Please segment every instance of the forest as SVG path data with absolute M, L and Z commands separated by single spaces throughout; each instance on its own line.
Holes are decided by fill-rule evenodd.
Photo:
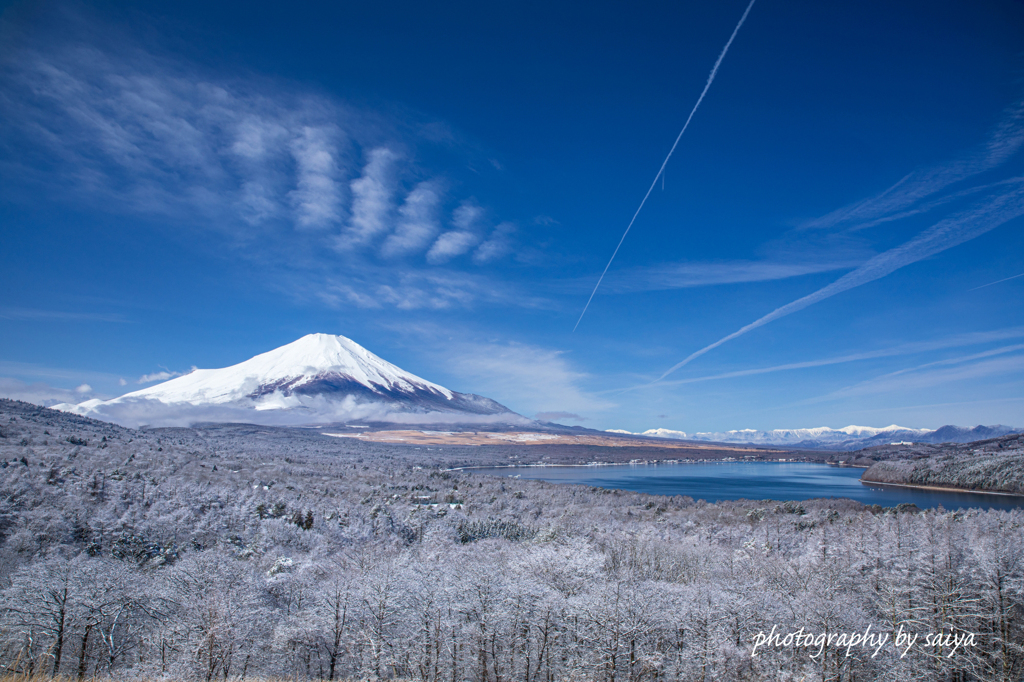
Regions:
M 936 486 L 1024 495 L 1024 434 L 1013 434 L 1003 437 L 964 444 L 945 444 L 928 448 L 925 456 L 918 455 L 882 461 L 874 464 L 863 475 L 864 480 L 887 483 L 927 486 Z M 904 450 L 914 450 L 919 448 L 900 448 Z
M 445 682 L 800 680 L 1019 681 L 1024 673 L 1024 512 L 869 507 L 849 500 L 708 502 L 452 471 L 483 456 L 484 447 L 415 447 L 328 437 L 315 430 L 230 425 L 131 430 L 14 401 L 0 401 L 0 675 L 179 680 L 409 680 Z M 838 636 L 868 630 L 891 637 L 880 648 L 846 646 Z M 812 633 L 811 644 L 767 644 L 752 650 L 772 630 L 778 633 Z M 918 635 L 914 646 L 896 646 L 898 633 Z M 515 458 L 515 445 L 488 455 Z

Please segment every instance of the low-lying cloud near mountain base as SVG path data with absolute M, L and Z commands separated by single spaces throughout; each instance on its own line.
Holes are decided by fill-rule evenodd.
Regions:
M 529 424 L 531 420 L 511 412 L 492 414 L 473 414 L 435 411 L 415 412 L 402 411 L 399 405 L 360 401 L 349 395 L 339 401 L 316 396 L 302 398 L 301 403 L 282 409 L 262 409 L 258 406 L 232 405 L 194 405 L 187 403 L 168 403 L 147 399 L 135 399 L 91 405 L 59 404 L 55 408 L 133 428 L 144 427 L 185 427 L 202 423 L 247 423 L 271 426 L 290 426 L 360 422 L 381 422 L 401 424 Z
M 0 377 L 0 398 L 7 398 L 25 401 L 44 406 L 50 406 L 58 403 L 81 400 L 88 395 L 81 389 L 85 387 L 92 388 L 83 382 L 75 389 L 58 388 L 42 382 L 28 383 L 15 378 L 7 377 Z

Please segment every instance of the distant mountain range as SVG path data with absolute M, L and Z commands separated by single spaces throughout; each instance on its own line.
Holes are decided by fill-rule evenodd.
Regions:
M 79 404 L 59 404 L 53 408 L 130 426 L 185 426 L 200 422 L 242 422 L 271 425 L 339 423 L 357 420 L 402 423 L 531 423 L 526 419 L 493 400 L 478 395 L 455 392 L 410 373 L 386 361 L 344 336 L 311 333 L 296 341 L 227 368 L 194 370 L 186 375 L 109 400 L 89 400 Z
M 53 408 L 128 426 L 187 426 L 204 422 L 241 422 L 269 425 L 302 425 L 347 423 L 356 421 L 401 424 L 430 424 L 514 426 L 543 431 L 562 430 L 569 428 L 525 418 L 492 399 L 473 394 L 456 392 L 405 371 L 341 335 L 310 334 L 286 345 L 223 369 L 196 369 L 186 375 L 109 400 L 92 399 L 78 404 L 61 403 Z M 949 425 L 933 430 L 891 425 L 883 428 L 863 427 L 756 430 L 749 429 L 720 432 L 688 432 L 654 428 L 640 433 L 612 429 L 610 433 L 679 440 L 831 450 L 851 450 L 897 442 L 934 443 L 961 443 L 997 437 L 1024 430 L 1001 425 L 966 428 Z
M 680 440 L 775 446 L 795 448 L 838 450 L 853 450 L 880 445 L 902 442 L 931 443 L 962 443 L 993 438 L 1024 431 L 1024 428 L 1012 427 L 1002 425 L 963 427 L 949 425 L 936 429 L 916 429 L 894 425 L 878 428 L 851 425 L 840 429 L 825 427 L 797 429 L 777 429 L 768 431 L 748 429 L 719 432 L 695 432 L 691 433 L 666 429 L 651 429 L 634 435 Z M 609 430 L 614 433 L 633 433 L 621 430 Z

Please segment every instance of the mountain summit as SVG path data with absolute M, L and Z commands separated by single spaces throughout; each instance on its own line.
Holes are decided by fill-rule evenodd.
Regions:
M 144 424 L 154 426 L 185 425 L 201 421 L 243 422 L 267 424 L 325 423 L 360 420 L 418 423 L 465 422 L 526 422 L 523 418 L 497 402 L 480 396 L 455 392 L 410 373 L 386 361 L 344 336 L 312 333 L 286 345 L 223 369 L 196 369 L 186 375 L 106 401 L 90 400 L 77 405 L 61 404 L 55 408 L 131 426 Z

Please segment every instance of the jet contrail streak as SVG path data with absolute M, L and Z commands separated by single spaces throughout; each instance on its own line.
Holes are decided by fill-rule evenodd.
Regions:
M 860 353 L 767 367 L 756 368 L 668 381 L 661 385 L 681 385 L 758 375 L 786 371 L 813 368 L 854 362 L 871 359 L 899 356 L 938 350 L 1024 337 L 1024 327 L 1015 327 L 996 331 L 965 334 L 936 341 L 912 343 Z M 608 394 L 619 394 L 650 387 L 654 382 L 621 389 L 610 389 L 596 392 L 601 395 Z M 1023 345 L 1008 347 L 1013 350 L 1024 349 Z
M 973 291 L 990 286 L 1021 277 L 1024 277 L 1024 273 L 1023 273 L 1009 277 L 977 287 L 968 290 L 968 292 Z
M 722 61 L 753 6 L 756 0 L 751 0 L 715 63 L 708 77 L 706 84 L 660 168 L 611 256 L 591 294 L 572 332 L 574 332 L 582 320 L 602 281 L 636 219 L 664 171 L 668 161 L 671 157 L 705 96 L 715 77 Z
M 695 352 L 666 371 L 652 383 L 659 382 L 673 372 L 706 353 L 752 330 L 838 294 L 881 278 L 905 266 L 936 254 L 980 236 L 1010 220 L 1024 214 L 1024 189 L 1018 189 L 995 198 L 985 206 L 943 220 L 901 245 L 875 256 L 858 268 L 819 290 L 781 307 L 725 337 Z

